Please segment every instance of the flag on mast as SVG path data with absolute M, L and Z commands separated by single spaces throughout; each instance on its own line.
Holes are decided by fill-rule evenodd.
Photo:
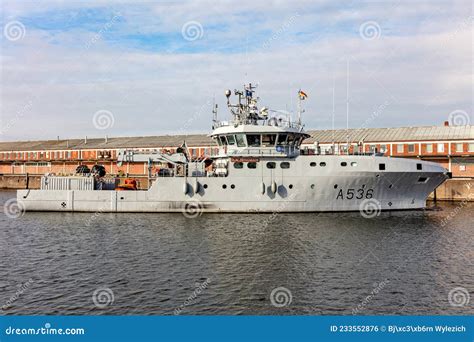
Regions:
M 300 99 L 301 100 L 305 100 L 308 96 L 304 91 L 300 90 L 299 89 L 298 95 Z

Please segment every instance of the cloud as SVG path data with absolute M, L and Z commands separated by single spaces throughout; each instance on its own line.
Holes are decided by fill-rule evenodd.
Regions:
M 237 88 L 246 82 L 258 83 L 262 104 L 275 109 L 294 109 L 297 89 L 302 88 L 309 94 L 304 119 L 307 128 L 331 128 L 333 80 L 336 86 L 336 127 L 345 127 L 346 60 L 349 60 L 350 106 L 350 127 L 361 127 L 377 111 L 376 119 L 369 121 L 369 127 L 412 125 L 439 125 L 453 110 L 460 109 L 472 114 L 472 20 L 469 3 L 409 2 L 383 4 L 370 2 L 343 6 L 332 2 L 275 2 L 271 5 L 243 1 L 238 7 L 226 2 L 144 3 L 122 2 L 46 2 L 43 6 L 6 1 L 3 6 L 2 27 L 12 20 L 18 20 L 26 26 L 22 40 L 10 41 L 3 35 L 1 40 L 2 88 L 2 140 L 108 135 L 146 135 L 179 132 L 185 127 L 188 132 L 208 132 L 211 124 L 211 105 L 214 100 L 219 104 L 219 117 L 226 117 L 224 89 Z M 109 110 L 114 116 L 114 125 L 105 131 L 96 130 L 91 119 L 98 110 Z M 182 26 L 191 20 L 202 24 L 202 37 L 192 41 L 182 38 Z M 359 30 L 362 24 L 369 21 L 377 23 L 379 30 L 376 39 L 364 39 Z

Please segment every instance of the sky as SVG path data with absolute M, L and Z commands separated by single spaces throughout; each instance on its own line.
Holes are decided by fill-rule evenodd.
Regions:
M 473 9 L 471 1 L 237 1 L 33 1 L 1 0 L 0 141 L 69 138 L 211 133 L 213 103 L 218 104 L 218 116 L 222 121 L 229 118 L 224 94 L 226 89 L 238 89 L 248 82 L 256 84 L 261 106 L 295 113 L 298 89 L 304 90 L 309 96 L 303 103 L 305 129 L 425 126 L 442 125 L 445 120 L 456 125 L 473 124 Z

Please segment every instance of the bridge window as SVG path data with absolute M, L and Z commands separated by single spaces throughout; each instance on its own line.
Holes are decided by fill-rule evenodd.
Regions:
M 235 162 L 234 164 L 234 168 L 238 169 L 242 169 L 243 167 L 243 162 Z
M 274 134 L 263 134 L 262 137 L 262 146 L 267 147 L 271 147 L 275 145 L 276 137 L 276 135 Z
M 279 134 L 278 137 L 277 141 L 277 145 L 286 145 L 287 138 L 287 134 Z
M 280 165 L 281 168 L 284 169 L 289 169 L 290 167 L 290 163 L 288 162 L 281 162 Z
M 267 166 L 268 169 L 275 169 L 276 167 L 276 163 L 274 162 L 267 162 L 266 166 Z
M 243 134 L 237 134 L 236 137 L 237 146 L 240 147 L 246 147 L 245 139 L 245 135 Z
M 247 137 L 247 143 L 249 147 L 260 147 L 260 134 L 248 134 Z
M 227 145 L 227 140 L 225 136 L 219 136 L 220 144 L 224 146 Z
M 235 139 L 234 135 L 228 135 L 227 138 L 228 144 L 231 145 L 235 145 Z
M 255 162 L 248 162 L 247 165 L 248 168 L 251 169 L 256 169 L 257 163 Z
M 289 145 L 293 145 L 295 140 L 295 138 L 294 134 L 288 134 L 288 138 L 287 143 Z

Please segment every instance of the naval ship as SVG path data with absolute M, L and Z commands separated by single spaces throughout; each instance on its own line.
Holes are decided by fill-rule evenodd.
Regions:
M 298 94 L 298 109 L 296 118 L 259 105 L 260 98 L 256 96 L 256 86 L 248 84 L 241 90 L 226 90 L 227 106 L 231 115 L 226 122 L 217 119 L 217 104 L 213 109 L 213 129 L 210 135 L 218 147 L 218 153 L 202 160 L 192 159 L 185 144 L 177 149 L 175 153 L 155 152 L 147 154 L 132 150 L 119 150 L 117 163 L 138 161 L 147 162 L 150 170 L 155 166 L 160 165 L 160 171 L 155 175 L 149 174 L 149 188 L 144 190 L 138 190 L 133 179 L 120 186 L 116 178 L 107 178 L 104 170 L 98 167 L 88 173 L 82 169 L 75 175 L 64 177 L 49 175 L 43 176 L 40 190 L 18 190 L 17 195 L 18 206 L 27 211 L 102 212 L 182 212 L 191 216 L 207 212 L 324 212 L 357 211 L 372 213 L 386 210 L 425 209 L 427 198 L 449 175 L 446 169 L 435 163 L 413 159 L 385 157 L 382 153 L 366 153 L 355 148 L 348 148 L 344 151 L 322 151 L 316 141 L 313 149 L 301 149 L 302 142 L 309 137 L 301 121 L 301 106 L 307 95 L 302 90 Z M 237 102 L 231 102 L 232 92 Z

